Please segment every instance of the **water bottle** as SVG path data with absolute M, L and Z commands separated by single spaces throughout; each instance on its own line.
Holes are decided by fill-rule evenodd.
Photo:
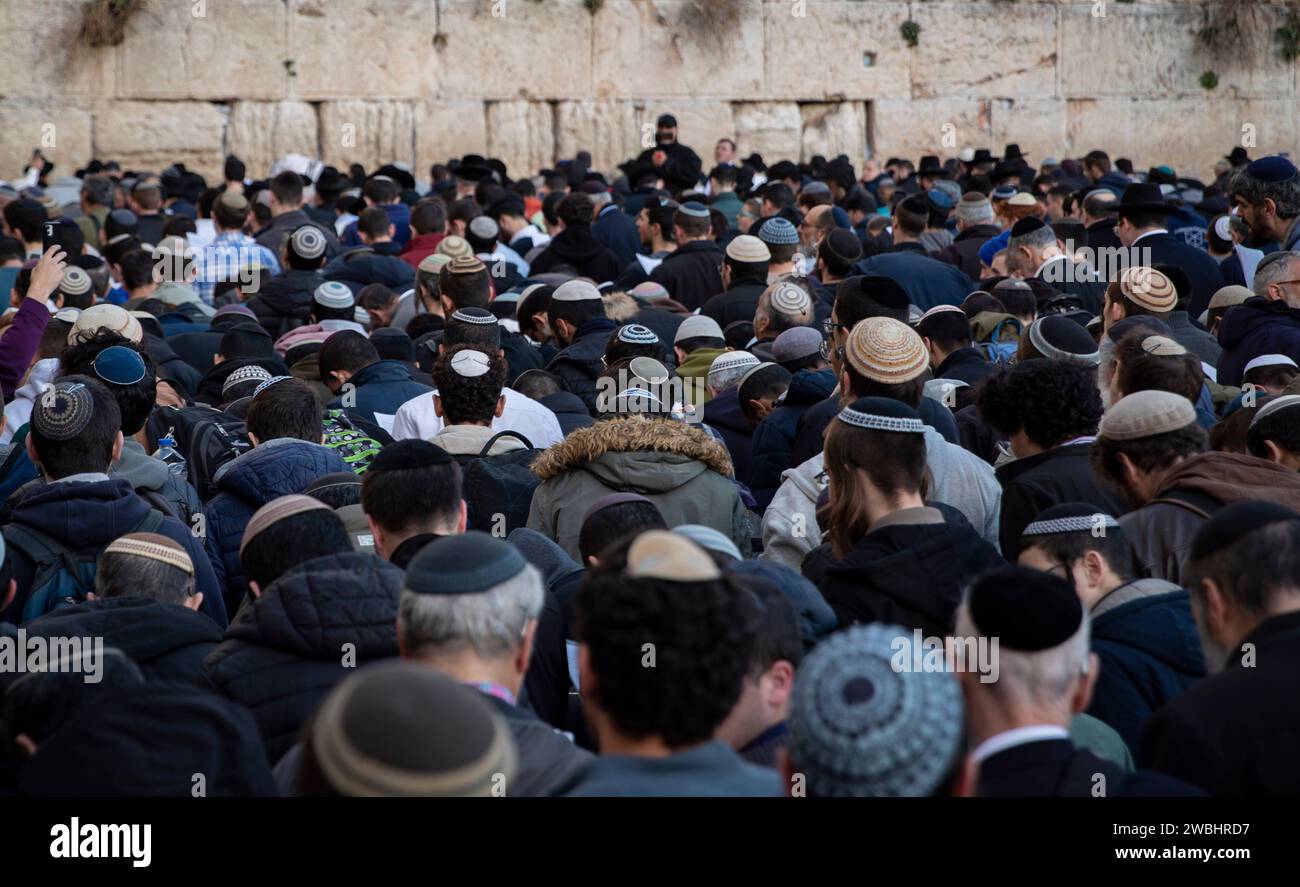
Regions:
M 154 453 L 154 457 L 164 462 L 171 473 L 177 476 L 184 477 L 187 472 L 186 458 L 176 449 L 176 442 L 174 436 L 174 429 L 169 429 L 168 433 L 159 439 L 159 449 Z

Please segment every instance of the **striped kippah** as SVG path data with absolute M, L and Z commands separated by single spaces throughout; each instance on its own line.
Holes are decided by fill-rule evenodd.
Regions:
M 195 574 L 193 563 L 187 552 L 179 545 L 167 537 L 152 533 L 135 533 L 120 537 L 109 544 L 104 550 L 104 554 L 119 554 L 149 559 L 175 567 L 190 575 Z
M 866 378 L 885 384 L 899 384 L 919 378 L 929 367 L 929 355 L 920 336 L 906 324 L 887 317 L 873 317 L 862 320 L 853 327 L 845 346 L 845 356 L 854 370 Z
M 639 345 L 652 345 L 660 343 L 657 335 L 648 327 L 638 324 L 628 324 L 619 328 L 617 337 L 620 342 Z
M 62 441 L 74 438 L 86 428 L 94 414 L 94 396 L 85 383 L 77 382 L 61 382 L 47 389 L 45 393 L 36 399 L 31 416 L 31 425 L 42 437 Z
M 479 308 L 463 308 L 455 311 L 452 316 L 453 320 L 467 324 L 484 326 L 497 324 L 498 320 L 495 315 L 485 309 Z
M 222 385 L 223 396 L 227 391 L 240 384 L 253 381 L 261 383 L 268 381 L 273 377 L 265 368 L 255 364 L 251 364 L 239 367 L 230 373 Z
M 353 306 L 355 302 L 355 298 L 350 288 L 338 281 L 327 281 L 316 288 L 313 295 L 313 300 L 323 307 L 338 309 L 343 309 Z
M 467 240 L 457 235 L 448 235 L 439 242 L 436 252 L 453 258 L 462 257 L 473 258 L 473 250 Z
M 758 357 L 747 351 L 731 351 L 722 353 L 713 360 L 708 371 L 709 375 L 747 366 L 756 366 L 761 362 Z
M 909 407 L 901 402 L 887 398 L 873 397 L 864 397 L 858 399 L 837 414 L 837 418 L 846 424 L 860 428 L 890 432 L 924 434 L 926 426 L 916 413 Z
M 1119 528 L 1118 521 L 1110 515 L 1098 513 L 1093 515 L 1076 516 L 1055 518 L 1031 522 L 1022 532 L 1022 537 L 1088 532 L 1094 531 L 1096 527 Z
M 292 376 L 283 375 L 271 377 L 260 383 L 254 391 L 252 396 L 255 398 L 268 388 L 278 383 L 292 379 Z
M 61 282 L 59 287 L 60 291 L 68 295 L 83 295 L 91 291 L 92 281 L 88 273 L 82 268 L 75 266 L 68 266 L 63 273 Z
M 1172 282 L 1166 275 L 1156 269 L 1144 266 L 1132 266 L 1123 270 L 1118 281 L 1118 289 L 1129 300 L 1153 313 L 1166 313 L 1174 310 L 1179 296 Z
M 420 262 L 417 271 L 436 274 L 440 272 L 443 267 L 451 261 L 451 257 L 443 253 L 439 253 L 435 252 L 428 255 Z
M 447 273 L 453 275 L 466 275 L 484 272 L 486 268 L 482 261 L 471 255 L 456 256 L 442 269 Z
M 297 255 L 306 259 L 317 259 L 325 253 L 327 245 L 325 237 L 322 231 L 313 225 L 303 225 L 297 229 L 290 235 L 289 242 L 290 249 Z
M 290 494 L 276 499 L 264 505 L 255 512 L 247 524 L 240 543 L 240 553 L 259 534 L 274 524 L 291 516 L 314 510 L 333 511 L 325 503 L 310 496 L 299 494 Z
M 1279 411 L 1300 405 L 1300 395 L 1287 395 L 1273 398 L 1259 408 L 1249 424 L 1251 428 L 1262 419 Z
M 774 285 L 770 292 L 769 298 L 771 306 L 782 314 L 801 314 L 809 310 L 811 306 L 811 298 L 806 289 L 796 284 L 784 280 Z

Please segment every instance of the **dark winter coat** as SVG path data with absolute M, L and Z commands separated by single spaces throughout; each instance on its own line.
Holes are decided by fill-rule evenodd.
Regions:
M 582 399 L 591 415 L 597 415 L 597 380 L 604 371 L 603 357 L 610 333 L 617 325 L 603 316 L 583 322 L 577 331 L 573 341 L 555 356 L 545 369 L 549 372 L 559 376 L 568 391 Z
M 981 574 L 1006 564 L 994 548 L 982 539 L 969 524 L 956 518 L 951 511 L 928 508 L 899 511 L 872 528 L 841 561 L 832 560 L 819 577 L 816 560 L 829 554 L 828 549 L 816 549 L 805 559 L 804 572 L 818 587 L 844 627 L 857 623 L 881 622 L 921 630 L 928 636 L 943 636 L 952 632 L 955 611 L 968 584 Z
M 151 510 L 151 506 L 134 492 L 129 481 L 122 477 L 105 481 L 79 482 L 58 482 L 44 485 L 25 495 L 12 512 L 10 522 L 27 526 L 63 544 L 80 555 L 91 556 L 121 536 L 136 531 Z M 228 622 L 219 580 L 191 529 L 174 518 L 165 517 L 156 532 L 180 544 L 190 556 L 196 571 L 196 590 L 204 595 L 202 610 L 220 627 Z M 12 563 L 17 590 L 13 602 L 2 613 L 4 620 L 19 623 L 35 577 L 35 563 L 15 545 L 9 545 L 6 560 Z
M 618 207 L 613 205 L 603 207 L 591 226 L 592 236 L 612 252 L 618 260 L 621 268 L 634 261 L 641 247 L 641 241 L 635 221 Z
M 343 408 L 369 422 L 384 426 L 379 417 L 385 417 L 390 428 L 394 416 L 401 405 L 412 399 L 432 392 L 432 388 L 413 381 L 409 367 L 398 360 L 382 360 L 361 369 L 350 378 L 349 382 L 355 387 L 349 392 L 336 397 L 328 404 L 328 408 Z
M 827 368 L 819 370 L 804 370 L 795 374 L 779 406 L 768 415 L 753 431 L 750 456 L 751 462 L 749 486 L 760 509 L 765 509 L 780 486 L 782 472 L 792 467 L 793 446 L 800 417 L 810 408 L 830 396 L 837 383 L 833 369 Z
M 964 382 L 973 389 L 982 380 L 997 373 L 999 368 L 985 359 L 981 352 L 973 347 L 958 348 L 947 356 L 933 371 L 934 378 L 949 379 Z
M 1134 753 L 1138 754 L 1142 728 L 1151 714 L 1204 678 L 1206 669 L 1200 639 L 1190 608 L 1188 592 L 1171 583 L 1154 579 L 1138 579 L 1114 589 L 1094 606 L 1090 615 L 1091 649 L 1098 657 L 1101 666 L 1088 712 L 1116 730 Z
M 225 591 L 228 608 L 232 613 L 237 610 L 247 588 L 239 558 L 239 548 L 246 525 L 258 508 L 279 497 L 301 492 L 317 478 L 330 473 L 351 471 L 346 462 L 333 450 L 322 445 L 295 439 L 279 438 L 264 443 L 220 467 L 214 475 L 214 486 L 220 491 L 207 505 L 205 547 L 217 580 Z
M 1213 295 L 1225 285 L 1218 263 L 1204 250 L 1190 245 L 1168 233 L 1142 237 L 1129 248 L 1141 250 L 1142 262 L 1151 266 L 1166 265 L 1177 266 L 1187 274 L 1192 286 L 1190 301 L 1187 309 L 1192 316 L 1198 317 L 1206 310 Z M 1150 261 L 1146 262 L 1147 249 Z
M 923 311 L 942 304 L 959 306 L 968 294 L 978 288 L 971 278 L 958 268 L 930 257 L 922 252 L 904 250 L 881 254 L 858 262 L 854 267 L 854 274 L 887 276 L 898 283 L 907 293 L 911 303 Z
M 555 413 L 560 425 L 562 433 L 566 436 L 576 429 L 591 426 L 595 421 L 589 412 L 584 402 L 578 396 L 567 391 L 560 391 L 555 394 L 542 397 L 537 401 Z
M 593 236 L 590 227 L 577 225 L 566 228 L 554 237 L 547 246 L 530 264 L 531 274 L 537 275 L 570 269 L 579 276 L 587 277 L 599 283 L 613 280 L 618 277 L 622 267 L 616 255 Z
M 215 364 L 204 374 L 195 394 L 195 401 L 214 406 L 219 406 L 223 403 L 222 388 L 228 376 L 237 368 L 251 364 L 256 364 L 267 370 L 273 376 L 288 375 L 289 371 L 283 360 L 276 356 L 272 355 L 264 358 L 237 358 L 224 361 L 219 364 Z
M 1295 691 L 1295 677 L 1300 671 L 1300 610 L 1268 618 L 1246 636 L 1230 655 L 1223 670 L 1201 681 L 1154 714 L 1145 727 L 1140 758 L 1145 766 L 1198 786 L 1216 796 L 1260 796 L 1293 797 L 1300 793 L 1300 772 L 1296 751 L 1300 746 L 1300 700 Z M 1242 660 L 1246 649 L 1254 655 L 1247 663 Z
M 329 263 L 321 273 L 326 280 L 343 282 L 356 296 L 367 285 L 379 283 L 399 294 L 414 286 L 415 270 L 398 255 L 399 246 L 394 242 L 387 242 L 350 250 Z
M 658 144 L 654 147 L 646 149 L 624 170 L 630 183 L 647 174 L 652 174 L 663 179 L 668 189 L 675 193 L 693 190 L 700 181 L 702 169 L 702 162 L 699 156 L 689 147 L 678 142 L 667 144 Z M 653 156 L 658 151 L 663 151 L 666 156 L 664 164 L 657 167 L 653 164 Z
M 710 399 L 704 406 L 704 422 L 721 436 L 729 451 L 737 480 L 751 487 L 753 429 L 741 410 L 738 395 L 738 386 L 733 386 Z
M 1122 500 L 1107 486 L 1098 481 L 1090 463 L 1091 443 L 1080 443 L 1054 448 L 1038 454 L 1009 462 L 996 469 L 996 475 L 1003 489 L 999 537 L 1001 550 L 1008 559 L 1015 559 L 1020 549 L 1019 538 L 1024 529 L 1044 508 L 1067 503 L 1085 503 L 1095 505 L 1099 513 L 1119 516 L 1127 510 Z
M 710 298 L 704 304 L 700 313 L 713 318 L 724 331 L 730 323 L 738 321 L 753 322 L 759 299 L 767 287 L 766 276 L 760 277 L 744 277 L 733 280 L 730 288 Z
M 1178 797 L 1199 796 L 1201 792 L 1186 784 L 1159 774 L 1144 771 L 1126 772 L 1117 764 L 1074 746 L 1069 738 L 1039 740 L 1013 746 L 990 756 L 979 764 L 976 794 L 980 797 L 1092 797 L 1103 783 L 1096 776 L 1103 776 L 1106 797 Z
M 1218 329 L 1218 340 L 1223 349 L 1217 365 L 1217 380 L 1220 385 L 1240 386 L 1246 365 L 1250 360 L 1265 354 L 1280 353 L 1300 362 L 1300 310 L 1291 309 L 1283 302 L 1254 297 L 1230 309 L 1224 314 Z
M 117 648 L 138 665 L 147 680 L 192 683 L 197 676 L 202 662 L 222 640 L 223 630 L 204 614 L 181 605 L 131 595 L 128 588 L 123 596 L 96 599 L 54 611 L 25 625 L 27 635 L 49 638 L 62 637 L 102 638 L 105 648 Z
M 692 311 L 701 307 L 712 297 L 723 291 L 721 272 L 724 257 L 721 248 L 710 240 L 684 242 L 650 273 L 651 280 L 664 286 L 670 298 Z
M 398 655 L 396 621 L 402 571 L 370 553 L 349 552 L 310 559 L 278 578 L 236 616 L 222 642 L 203 663 L 200 682 L 222 696 L 251 710 L 270 761 L 275 762 L 296 742 L 300 730 L 330 689 L 362 665 Z
M 999 235 L 1002 229 L 999 225 L 992 223 L 970 226 L 956 235 L 952 244 L 935 253 L 934 258 L 957 267 L 973 281 L 980 280 L 982 270 L 978 252 L 986 241 Z
M 288 269 L 271 278 L 247 303 L 247 307 L 255 313 L 258 321 L 274 340 L 291 330 L 309 323 L 315 290 L 326 280 L 320 272 Z

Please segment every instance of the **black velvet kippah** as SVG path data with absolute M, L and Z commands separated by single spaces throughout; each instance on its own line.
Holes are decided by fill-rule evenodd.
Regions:
M 870 275 L 861 278 L 860 287 L 863 294 L 879 304 L 896 310 L 908 307 L 910 303 L 910 299 L 901 285 L 891 278 L 880 275 Z
M 471 530 L 463 534 L 444 536 L 426 545 L 409 564 L 403 587 L 418 594 L 439 595 L 454 595 L 486 592 L 520 574 L 527 565 L 523 555 L 512 545 L 487 533 Z
M 1300 519 L 1300 514 L 1279 504 L 1256 500 L 1249 500 L 1228 505 L 1217 512 L 1198 529 L 1193 538 L 1189 556 L 1193 561 L 1205 557 L 1231 545 L 1253 532 L 1273 523 Z
M 1017 238 L 1031 233 L 1046 227 L 1046 223 L 1040 218 L 1033 216 L 1026 216 L 1015 223 L 1011 230 L 1011 236 Z
M 982 637 L 997 637 L 1002 648 L 1020 652 L 1038 652 L 1058 646 L 1074 636 L 1079 629 L 1084 616 L 1082 605 L 1073 587 L 1066 581 L 1050 574 L 1018 566 L 1012 566 L 985 574 L 970 587 L 968 603 L 971 618 Z
M 415 469 L 448 464 L 453 461 L 451 456 L 439 446 L 423 440 L 415 439 L 407 439 L 393 442 L 383 447 L 369 465 L 369 472 Z

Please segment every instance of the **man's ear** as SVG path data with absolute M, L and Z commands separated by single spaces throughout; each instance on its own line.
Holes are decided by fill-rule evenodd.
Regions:
M 533 650 L 538 621 L 534 619 L 526 623 L 520 645 L 514 658 L 514 663 L 517 673 L 522 676 L 526 672 Z
M 493 415 L 498 418 L 502 416 L 506 405 L 506 399 L 504 395 L 500 395 Z
M 444 418 L 444 413 L 441 403 L 441 399 L 439 395 L 435 393 L 433 396 L 435 413 L 440 418 Z
M 374 520 L 371 515 L 365 514 L 366 522 L 369 530 L 374 542 L 375 553 L 383 558 L 387 559 L 387 554 L 383 529 Z
M 247 583 L 250 595 L 255 599 L 259 598 L 262 593 L 258 582 L 249 579 Z
M 252 447 L 256 448 L 260 443 L 260 442 L 257 436 L 251 432 L 247 432 L 247 435 L 251 443 Z
M 1100 668 L 1100 662 L 1095 653 L 1088 653 L 1088 668 L 1086 673 L 1080 675 L 1079 681 L 1071 702 L 1071 712 L 1077 714 L 1086 710 L 1090 704 Z
M 1223 627 L 1228 620 L 1230 609 L 1228 599 L 1223 590 L 1213 579 L 1203 578 L 1202 585 L 1203 613 L 1205 624 L 1202 628 L 1210 638 L 1217 641 Z
M 1116 455 L 1123 471 L 1123 479 L 1126 485 L 1132 490 L 1136 491 L 1141 480 L 1141 473 L 1127 454 L 1121 452 Z
M 460 511 L 456 531 L 459 535 L 465 533 L 467 529 L 468 519 L 467 505 L 466 501 L 462 499 L 460 503 Z
M 1267 457 L 1268 461 L 1276 463 L 1282 463 L 1285 457 L 1285 453 L 1272 439 L 1267 439 L 1263 442 L 1268 452 Z
M 201 592 L 197 592 L 194 594 L 189 596 L 184 603 L 187 608 L 195 611 L 199 611 L 205 595 Z
M 443 311 L 443 316 L 449 318 L 455 312 L 456 308 L 455 304 L 451 299 L 444 295 L 440 295 L 440 300 Z
M 676 359 L 676 364 L 679 366 L 685 361 L 688 356 L 680 347 L 674 345 L 674 352 Z

